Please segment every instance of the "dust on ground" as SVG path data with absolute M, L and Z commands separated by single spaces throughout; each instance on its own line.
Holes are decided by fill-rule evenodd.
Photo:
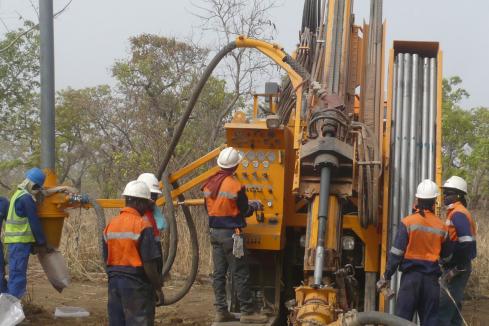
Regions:
M 102 274 L 91 281 L 72 281 L 69 287 L 60 294 L 52 287 L 41 270 L 30 269 L 28 279 L 28 293 L 23 301 L 26 320 L 21 325 L 108 325 L 107 310 L 107 283 Z M 213 294 L 211 284 L 207 281 L 196 282 L 186 297 L 176 304 L 166 307 L 156 307 L 155 325 L 161 325 L 168 326 L 172 325 L 193 326 L 199 326 L 210 325 L 213 317 Z M 90 312 L 90 316 L 81 318 L 54 318 L 55 307 L 70 306 L 83 308 Z M 178 290 L 178 286 L 183 282 L 171 281 L 165 287 L 167 293 Z

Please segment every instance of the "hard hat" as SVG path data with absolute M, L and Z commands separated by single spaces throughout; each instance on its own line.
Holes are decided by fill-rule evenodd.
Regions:
M 42 187 L 44 183 L 46 177 L 43 171 L 40 169 L 36 167 L 33 168 L 29 170 L 25 173 L 25 177 L 35 184 Z
M 149 188 L 146 184 L 145 182 L 136 180 L 134 181 L 130 181 L 126 186 L 121 196 L 125 196 L 141 198 L 150 200 L 151 198 L 151 193 Z
M 467 194 L 467 182 L 462 178 L 458 176 L 452 176 L 445 182 L 442 188 L 446 188 L 455 189 L 461 191 L 465 194 Z
M 428 179 L 425 179 L 418 185 L 416 194 L 415 196 L 420 199 L 432 199 L 436 198 L 439 194 L 439 192 L 438 187 L 436 183 Z
M 242 154 L 232 147 L 227 147 L 221 151 L 217 160 L 217 165 L 222 168 L 232 168 L 236 166 L 241 162 L 243 158 Z
M 147 185 L 150 190 L 151 193 L 155 193 L 160 194 L 162 193 L 159 186 L 159 182 L 155 175 L 151 173 L 142 173 L 137 179 L 137 181 L 142 181 Z

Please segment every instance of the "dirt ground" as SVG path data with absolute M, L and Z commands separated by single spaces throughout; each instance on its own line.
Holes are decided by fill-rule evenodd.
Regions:
M 71 285 L 60 294 L 53 289 L 47 280 L 42 270 L 35 268 L 30 268 L 29 273 L 28 294 L 24 300 L 24 308 L 27 319 L 20 325 L 107 325 L 107 284 L 102 275 L 94 277 L 93 281 L 72 281 Z M 157 308 L 155 324 L 167 326 L 174 325 L 188 325 L 199 326 L 210 325 L 213 317 L 213 294 L 209 280 L 202 280 L 194 285 L 190 293 L 180 302 L 172 306 Z M 477 300 L 472 300 L 464 303 L 463 313 L 468 325 L 474 326 L 489 325 L 489 297 L 483 296 Z M 70 306 L 85 308 L 91 316 L 83 318 L 54 318 L 55 307 Z M 165 288 L 168 293 L 178 289 L 179 282 L 170 282 Z
M 20 325 L 107 325 L 107 284 L 101 275 L 92 281 L 74 281 L 61 294 L 52 288 L 41 270 L 29 269 L 28 295 L 24 299 L 24 311 L 27 319 Z M 183 300 L 172 306 L 157 308 L 155 324 L 167 326 L 171 325 L 194 326 L 210 325 L 213 317 L 213 293 L 209 282 L 197 282 L 189 293 Z M 54 312 L 56 307 L 68 306 L 81 307 L 90 312 L 90 316 L 82 318 L 54 318 Z M 169 294 L 178 287 L 179 282 L 171 282 L 165 288 Z

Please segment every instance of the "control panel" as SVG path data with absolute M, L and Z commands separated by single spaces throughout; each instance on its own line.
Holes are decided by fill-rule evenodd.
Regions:
M 246 245 L 250 249 L 281 250 L 281 233 L 283 219 L 284 177 L 284 167 L 283 130 L 268 130 L 265 125 L 234 124 L 227 124 L 227 145 L 235 147 L 244 157 L 236 172 L 236 177 L 246 188 L 246 192 L 249 200 L 259 200 L 263 205 L 263 210 L 257 212 L 247 219 L 248 226 L 244 229 Z M 248 128 L 255 125 L 256 129 Z M 242 129 L 242 125 L 248 127 Z

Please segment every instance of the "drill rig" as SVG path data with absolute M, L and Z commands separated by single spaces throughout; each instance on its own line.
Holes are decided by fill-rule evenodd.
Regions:
M 280 45 L 240 36 L 217 53 L 194 89 L 159 171 L 166 195 L 156 203 L 174 209 L 174 205 L 181 205 L 192 236 L 194 251 L 191 274 L 185 287 L 169 304 L 184 296 L 195 278 L 198 264 L 198 249 L 189 206 L 204 204 L 201 198 L 186 199 L 183 194 L 201 184 L 219 169 L 213 163 L 224 146 L 231 146 L 241 151 L 244 158 L 236 172 L 236 178 L 246 186 L 248 198 L 262 201 L 264 208 L 249 219 L 244 235 L 250 263 L 252 292 L 260 308 L 271 317 L 268 324 L 315 325 L 356 325 L 368 323 L 403 324 L 392 316 L 374 311 L 394 310 L 394 303 L 377 294 L 375 284 L 385 267 L 388 248 L 395 235 L 400 218 L 409 213 L 413 199 L 415 180 L 429 177 L 441 184 L 441 52 L 437 43 L 397 41 L 389 53 L 388 64 L 387 101 L 384 93 L 386 24 L 382 20 L 382 0 L 371 0 L 370 24 L 354 25 L 353 0 L 305 0 L 299 45 L 292 55 L 287 54 Z M 166 172 L 167 166 L 206 81 L 220 61 L 235 48 L 247 48 L 260 51 L 286 72 L 288 78 L 280 87 L 268 82 L 264 94 L 254 94 L 252 114 L 236 112 L 231 122 L 225 125 L 226 144 L 173 173 Z M 39 210 L 54 244 L 58 245 L 65 207 L 90 204 L 78 197 L 57 195 L 46 199 Z M 98 199 L 90 202 L 102 216 L 101 208 L 123 207 L 123 200 Z M 239 310 L 231 278 L 228 295 L 231 312 Z M 175 257 L 176 241 L 163 268 L 168 271 Z M 171 235 L 176 232 L 175 215 L 169 213 Z M 55 186 L 55 176 L 50 176 L 48 186 Z M 44 212 L 42 207 L 51 207 L 56 214 Z M 417 167 L 422 165 L 425 174 L 417 173 Z M 268 106 L 260 112 L 260 100 Z M 396 288 L 398 283 L 394 280 L 391 287 Z

